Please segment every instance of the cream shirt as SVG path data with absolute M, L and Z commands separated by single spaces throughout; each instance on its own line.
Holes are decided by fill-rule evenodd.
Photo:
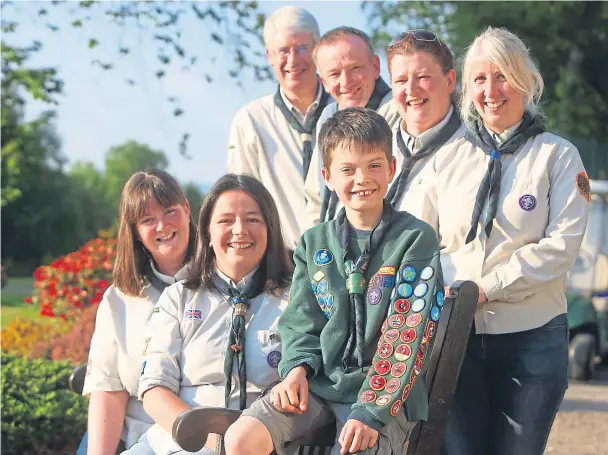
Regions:
M 274 93 L 251 102 L 238 111 L 232 123 L 230 131 L 227 170 L 232 173 L 252 175 L 263 183 L 273 197 L 278 209 L 284 239 L 288 248 L 295 249 L 300 236 L 306 228 L 304 183 L 303 170 L 303 145 L 300 133 L 293 129 L 274 102 Z M 314 105 L 319 105 L 323 87 L 319 81 L 319 90 Z M 297 111 L 294 106 L 286 101 L 287 106 L 293 111 Z M 312 112 L 309 107 L 306 116 Z M 299 112 L 295 116 L 303 116 Z M 313 133 L 313 148 L 315 136 Z
M 486 219 L 485 208 L 482 212 L 476 239 L 465 246 L 465 239 L 469 230 L 477 191 L 488 167 L 489 156 L 463 138 L 451 147 L 443 149 L 434 155 L 429 165 L 434 174 L 427 194 L 433 215 L 426 220 L 439 234 L 442 267 L 446 285 L 458 280 L 473 280 L 484 289 L 489 302 L 479 305 L 475 315 L 475 325 L 477 333 L 497 334 L 524 331 L 542 326 L 554 317 L 567 311 L 565 293 L 567 274 L 574 263 L 585 231 L 590 204 L 577 188 L 577 175 L 585 171 L 578 150 L 569 142 L 553 134 L 546 132 L 528 140 L 516 154 L 502 156 L 502 176 L 498 209 L 490 237 L 486 238 L 483 227 Z
M 225 387 L 224 360 L 228 343 L 233 311 L 229 298 L 216 290 L 210 290 L 200 287 L 195 290 L 185 288 L 182 281 L 167 288 L 158 303 L 158 311 L 153 315 L 150 325 L 150 337 L 141 371 L 138 393 L 140 398 L 150 389 L 158 386 L 165 387 L 177 395 L 189 406 L 206 406 L 225 407 L 224 394 Z M 280 380 L 277 368 L 281 347 L 277 326 L 278 320 L 288 301 L 288 288 L 278 297 L 265 292 L 250 301 L 251 306 L 246 319 L 247 405 L 251 404 L 270 383 Z M 168 455 L 180 449 L 170 434 L 158 425 L 154 425 L 146 434 L 149 444 L 157 455 Z M 236 361 L 233 370 L 230 407 L 238 409 L 240 394 Z M 241 288 L 253 272 L 237 285 Z
M 321 191 L 326 189 L 325 184 L 321 174 L 321 170 L 323 166 L 321 154 L 319 149 L 315 144 L 310 166 L 310 170 L 307 176 L 304 188 L 306 199 L 306 208 L 305 213 L 306 225 L 304 231 L 319 223 L 322 198 L 321 197 Z M 392 98 L 392 92 L 388 92 L 382 100 L 377 112 L 385 118 L 391 129 L 398 124 L 400 117 Z M 327 105 L 318 121 L 316 131 L 317 139 L 322 126 L 328 118 L 332 116 L 339 110 L 337 102 L 335 102 Z M 339 210 L 335 210 L 337 215 Z

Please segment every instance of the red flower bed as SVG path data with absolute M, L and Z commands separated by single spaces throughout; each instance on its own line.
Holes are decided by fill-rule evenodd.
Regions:
M 116 253 L 116 239 L 104 239 L 98 238 L 90 241 L 77 251 L 61 257 L 56 260 L 48 266 L 40 266 L 35 271 L 34 296 L 26 299 L 26 303 L 39 304 L 41 316 L 56 317 L 66 320 L 72 320 L 80 314 L 82 309 L 98 304 L 101 300 L 105 291 L 112 283 L 112 271 Z

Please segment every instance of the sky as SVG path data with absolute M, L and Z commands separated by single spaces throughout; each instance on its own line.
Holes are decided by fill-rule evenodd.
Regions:
M 274 81 L 258 82 L 249 76 L 241 78 L 242 88 L 236 86 L 235 81 L 226 75 L 231 62 L 225 48 L 216 46 L 197 19 L 184 24 L 183 41 L 189 50 L 196 50 L 199 58 L 214 79 L 213 84 L 206 83 L 202 68 L 184 72 L 178 63 L 172 63 L 166 69 L 166 76 L 159 80 L 154 74 L 157 69 L 155 48 L 149 33 L 141 33 L 136 28 L 126 29 L 112 25 L 99 13 L 91 13 L 92 18 L 82 29 L 64 25 L 59 32 L 53 32 L 45 26 L 49 19 L 38 17 L 38 11 L 46 2 L 27 2 L 19 5 L 18 11 L 5 14 L 5 19 L 17 18 L 20 25 L 10 42 L 25 44 L 37 39 L 43 42 L 43 49 L 31 61 L 31 66 L 57 66 L 60 78 L 64 81 L 64 94 L 58 99 L 56 128 L 62 140 L 62 151 L 71 164 L 77 161 L 92 161 L 99 170 L 103 168 L 104 154 L 111 147 L 132 139 L 165 153 L 170 163 L 169 171 L 182 182 L 211 184 L 225 172 L 229 129 L 231 121 L 238 109 L 252 100 L 273 92 L 276 86 Z M 349 25 L 368 31 L 367 20 L 358 1 L 288 2 L 262 1 L 259 8 L 267 14 L 284 5 L 296 4 L 310 11 L 317 19 L 321 33 L 341 25 Z M 177 119 L 172 115 L 172 106 L 166 99 L 173 95 L 180 97 L 185 113 Z M 189 160 L 178 153 L 178 144 L 184 131 L 191 133 L 188 148 Z M 90 62 L 94 58 L 105 61 L 120 61 L 115 69 L 106 72 Z M 28 118 L 32 118 L 50 106 L 31 101 L 26 112 Z M 55 23 L 69 24 L 74 18 L 66 13 L 62 16 L 55 13 Z M 119 57 L 118 48 L 124 44 L 132 50 L 128 57 Z M 88 40 L 93 36 L 101 43 L 93 51 L 88 48 Z M 134 79 L 136 86 L 125 83 L 126 78 Z M 213 64 L 208 63 L 211 56 L 217 59 Z M 383 62 L 382 71 L 385 78 L 387 73 Z M 47 4 L 49 11 L 54 7 Z

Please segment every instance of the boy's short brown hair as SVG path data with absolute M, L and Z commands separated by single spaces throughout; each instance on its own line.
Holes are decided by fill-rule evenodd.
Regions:
M 392 148 L 392 132 L 385 118 L 373 110 L 359 107 L 352 107 L 338 111 L 323 124 L 319 133 L 318 144 L 324 168 L 329 169 L 333 152 L 340 144 L 352 147 L 363 153 L 381 150 L 386 154 L 387 159 L 390 163 L 393 157 Z

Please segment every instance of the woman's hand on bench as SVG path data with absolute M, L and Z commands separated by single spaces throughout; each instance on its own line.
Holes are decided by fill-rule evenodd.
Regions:
M 291 370 L 285 379 L 275 386 L 271 391 L 271 399 L 272 403 L 279 411 L 293 413 L 302 414 L 306 411 L 308 403 L 308 384 L 306 367 L 298 366 Z

